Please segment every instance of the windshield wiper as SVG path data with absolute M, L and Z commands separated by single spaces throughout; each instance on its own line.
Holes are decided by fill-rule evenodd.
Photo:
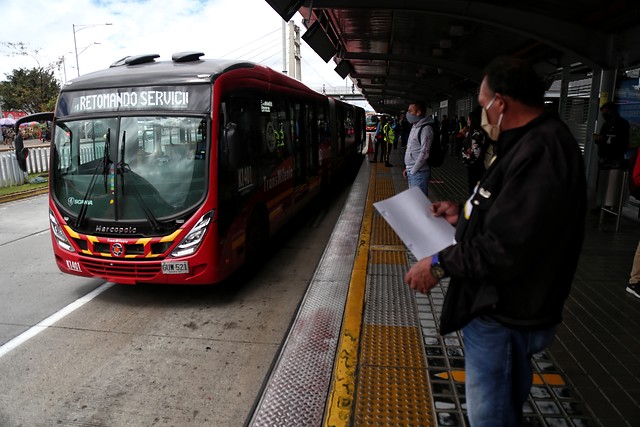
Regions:
M 116 169 L 122 176 L 121 181 L 122 179 L 122 192 L 124 195 L 124 173 L 130 171 L 130 167 L 125 161 L 125 153 L 126 131 L 123 131 L 123 136 L 121 146 L 120 161 L 116 164 Z
M 104 177 L 105 192 L 107 192 L 107 178 L 110 164 L 112 163 L 109 152 L 110 148 L 110 127 L 106 133 L 104 154 L 101 160 L 97 163 L 87 190 L 84 196 L 80 210 L 75 223 L 76 228 L 80 227 L 86 216 L 86 213 L 88 209 L 88 200 L 92 193 L 97 179 L 100 166 L 103 166 L 103 171 L 102 173 Z
M 145 216 L 155 231 L 159 231 L 161 229 L 160 224 L 149 207 L 147 206 L 135 185 L 131 185 L 132 188 L 137 201 L 142 209 Z M 121 181 L 122 195 L 125 195 L 125 173 L 132 171 L 129 166 L 125 161 L 125 151 L 126 131 L 123 131 L 123 135 L 121 145 L 120 161 L 117 164 L 116 170 L 121 176 Z

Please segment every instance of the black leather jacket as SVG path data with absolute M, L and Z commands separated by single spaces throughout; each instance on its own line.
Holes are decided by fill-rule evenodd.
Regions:
M 442 335 L 459 329 L 476 316 L 489 315 L 507 326 L 531 329 L 550 327 L 560 322 L 564 303 L 569 293 L 583 241 L 586 210 L 586 182 L 583 161 L 577 142 L 555 112 L 546 112 L 525 126 L 501 133 L 497 146 L 497 158 L 484 175 L 475 194 L 467 202 L 461 214 L 456 233 L 457 244 L 441 252 L 440 259 L 451 279 L 444 304 L 440 328 Z

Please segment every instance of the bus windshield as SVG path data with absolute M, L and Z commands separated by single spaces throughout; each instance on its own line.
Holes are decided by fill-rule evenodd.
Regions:
M 173 218 L 194 207 L 202 201 L 206 190 L 207 122 L 204 117 L 148 116 L 125 116 L 63 121 L 57 121 L 54 142 L 54 167 L 51 172 L 52 192 L 60 207 L 75 219 L 78 227 L 84 219 L 107 221 L 142 221 L 146 222 Z

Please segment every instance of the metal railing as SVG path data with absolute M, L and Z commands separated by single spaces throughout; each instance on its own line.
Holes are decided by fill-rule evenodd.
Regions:
M 48 172 L 50 149 L 48 146 L 41 148 L 30 148 L 28 156 L 26 160 L 27 166 L 27 172 L 24 172 L 20 169 L 14 152 L 5 152 L 0 155 L 0 188 L 25 184 L 28 178 L 28 174 Z

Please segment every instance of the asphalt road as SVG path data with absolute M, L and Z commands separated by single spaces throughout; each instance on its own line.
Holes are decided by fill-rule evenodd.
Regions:
M 185 426 L 242 426 L 248 415 L 333 229 L 348 193 L 347 187 L 333 200 L 306 210 L 285 235 L 278 236 L 266 265 L 244 277 L 235 277 L 223 286 L 189 287 L 105 285 L 102 280 L 79 278 L 59 273 L 53 259 L 48 224 L 46 195 L 0 206 L 0 426 L 145 426 L 162 425 Z M 45 319 L 73 303 L 95 290 L 105 291 L 47 327 L 36 327 L 37 334 L 13 347 L 13 343 Z

